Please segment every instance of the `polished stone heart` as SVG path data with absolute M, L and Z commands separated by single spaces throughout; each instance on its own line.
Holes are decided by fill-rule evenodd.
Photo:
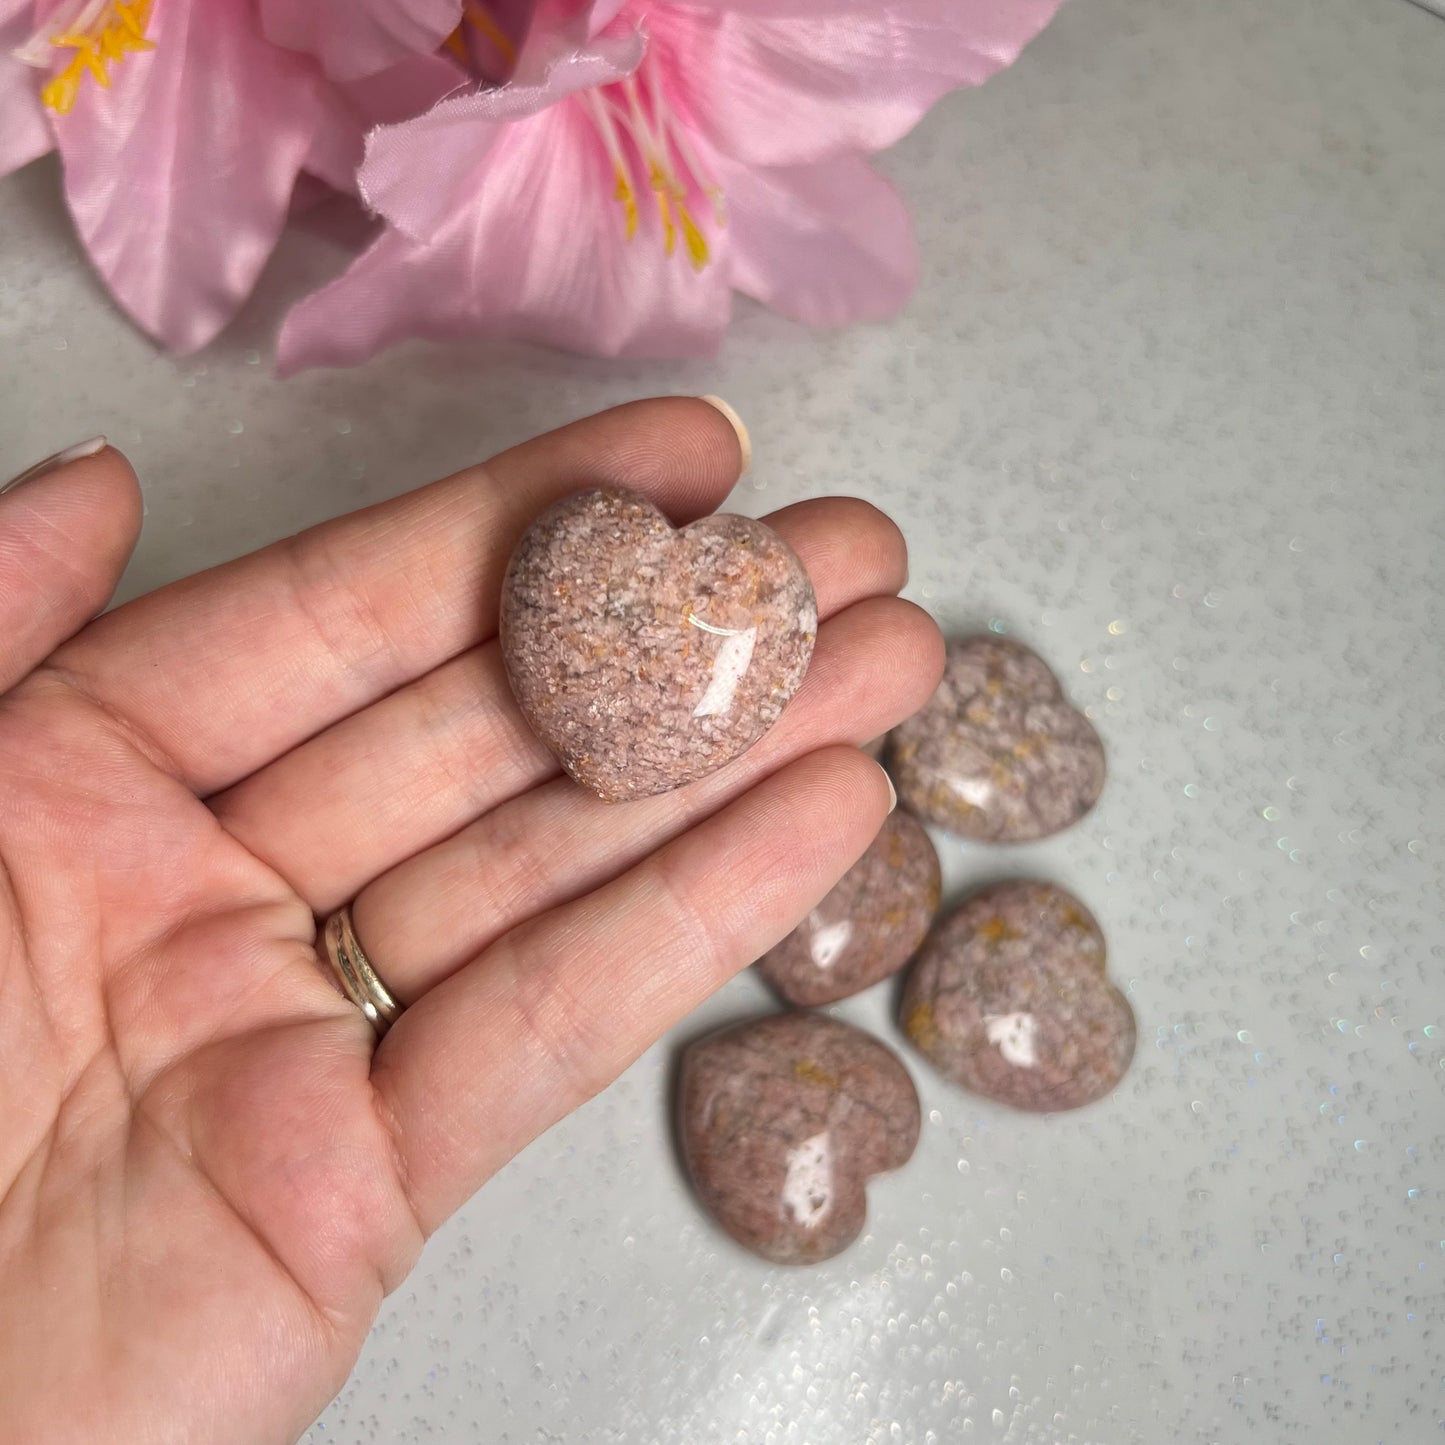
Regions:
M 817 615 L 813 588 L 798 558 L 776 533 L 759 521 L 717 514 L 676 530 L 648 499 L 624 490 L 597 490 L 568 496 L 541 515 L 517 544 L 503 584 L 500 638 L 509 681 L 527 722 L 577 781 L 609 801 L 636 798 L 669 791 L 719 768 L 750 747 L 774 724 L 803 679 L 816 637 Z
M 941 887 L 940 861 L 925 831 L 915 819 L 899 809 L 889 816 L 870 848 L 792 933 L 759 960 L 759 970 L 771 986 L 790 1003 L 807 1008 L 833 1002 L 866 989 L 901 968 L 921 944 L 937 912 Z
M 867 1219 L 866 1183 L 874 1174 L 902 1166 L 913 1154 L 920 1126 L 919 1099 L 906 1069 L 888 1047 L 849 1025 L 820 1015 L 799 1012 L 773 1016 L 725 1030 L 694 1043 L 683 1056 L 680 1084 L 680 1121 L 685 1161 L 702 1203 L 726 1231 L 747 1248 L 776 1263 L 811 1263 L 836 1255 L 856 1238 Z
M 1135 1049 L 1136 1027 L 1131 1005 L 1105 975 L 1106 944 L 1096 921 L 1081 903 L 1054 885 L 1027 881 L 994 884 L 969 898 L 931 936 L 907 977 L 900 1013 L 904 1031 L 945 1075 L 967 1088 L 1017 1108 L 1040 1112 L 1073 1109 L 1109 1094 L 1127 1071 Z
M 950 643 L 944 676 L 931 701 L 890 735 L 889 762 L 901 800 L 921 817 L 963 838 L 1012 843 L 1045 837 L 1078 821 L 1096 802 L 1105 779 L 1105 754 L 1093 724 L 1069 703 L 1050 668 L 1028 648 L 1007 638 L 984 634 Z

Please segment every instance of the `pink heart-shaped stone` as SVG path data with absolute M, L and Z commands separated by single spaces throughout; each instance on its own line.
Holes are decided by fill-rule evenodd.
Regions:
M 1011 639 L 985 634 L 950 643 L 944 676 L 931 701 L 890 734 L 889 760 L 901 800 L 919 816 L 957 835 L 979 841 L 1016 842 L 1045 837 L 1075 823 L 1095 804 L 1105 780 L 1105 751 L 1091 722 L 1068 701 L 1052 671 L 1033 651 Z
M 909 972 L 900 1013 L 905 1033 L 944 1074 L 966 1088 L 1021 1109 L 1043 1112 L 1076 1108 L 1109 1094 L 1126 1072 L 1135 1050 L 1136 1024 L 1130 1004 L 1105 975 L 1106 950 L 1103 935 L 1089 911 L 1064 890 L 1047 883 L 1019 880 L 992 885 L 971 896 L 932 935 Z
M 511 688 L 528 723 L 576 780 L 610 802 L 665 792 L 712 772 L 745 751 L 773 725 L 802 682 L 817 634 L 817 610 L 811 582 L 794 552 L 766 524 L 734 515 L 714 515 L 677 530 L 649 500 L 628 490 L 608 489 L 573 494 L 552 506 L 533 523 L 516 547 L 502 587 L 500 633 Z
M 680 1082 L 680 1119 L 684 1157 L 702 1203 L 730 1235 L 757 1254 L 777 1263 L 812 1263 L 838 1254 L 860 1233 L 867 1216 L 865 1185 L 874 1174 L 902 1166 L 914 1153 L 920 1126 L 920 1104 L 909 1073 L 889 1048 L 860 1030 L 824 1016 L 797 1011 L 739 1025 L 693 1043 L 684 1054 Z
M 792 933 L 759 960 L 759 972 L 786 1001 L 802 1007 L 814 1007 L 840 1000 L 868 988 L 902 967 L 922 943 L 938 908 L 942 884 L 939 859 L 923 827 L 900 808 L 889 816 L 870 848 Z

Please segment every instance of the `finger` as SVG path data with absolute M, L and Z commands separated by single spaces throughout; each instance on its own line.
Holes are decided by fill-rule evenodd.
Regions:
M 225 828 L 290 882 L 320 912 L 339 905 L 382 871 L 453 833 L 483 812 L 556 774 L 557 762 L 526 725 L 510 692 L 495 638 L 317 736 L 211 802 Z M 794 548 L 813 579 L 822 618 L 861 598 L 898 589 L 906 579 L 906 547 L 893 521 L 864 501 L 829 497 L 796 504 L 768 519 Z
M 604 887 L 516 930 L 404 1012 L 380 1046 L 371 1076 L 400 1157 L 410 1199 L 424 1228 L 431 1231 L 524 1144 L 611 1081 L 667 1028 L 788 932 L 859 857 L 876 835 L 890 803 L 883 770 L 854 747 L 818 752 L 792 764 Z
M 11 687 L 107 605 L 134 547 L 141 525 L 141 496 L 133 473 L 121 454 L 100 444 L 101 449 L 76 460 L 46 464 L 0 496 L 0 693 Z
M 169 586 L 117 610 L 66 648 L 64 663 L 93 695 L 139 730 L 197 792 L 206 794 L 233 783 L 322 729 L 466 650 L 495 631 L 498 581 L 514 543 L 532 517 L 557 496 L 589 485 L 626 485 L 649 494 L 670 515 L 684 520 L 713 509 L 738 479 L 742 449 L 733 425 L 715 407 L 694 398 L 667 398 L 631 404 L 573 424 L 419 491 L 317 527 L 237 561 Z
M 688 787 L 618 809 L 560 779 L 515 798 L 455 835 L 387 872 L 361 891 L 351 909 L 356 929 L 376 970 L 401 1001 L 410 1003 L 520 922 L 599 887 L 787 763 L 827 745 L 865 742 L 911 715 L 931 696 L 943 668 L 943 640 L 929 615 L 904 600 L 876 598 L 855 605 L 823 627 L 806 683 L 777 726 L 753 749 L 727 768 Z

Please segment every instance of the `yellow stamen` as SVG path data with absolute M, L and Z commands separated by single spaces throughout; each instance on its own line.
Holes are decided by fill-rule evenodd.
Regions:
M 706 239 L 691 217 L 682 200 L 678 199 L 675 204 L 683 231 L 690 261 L 696 271 L 701 272 L 710 261 L 710 253 Z
M 87 74 L 100 88 L 110 88 L 109 66 L 122 60 L 128 53 L 154 50 L 154 44 L 144 36 L 152 0 L 114 0 L 98 6 L 92 5 L 78 12 L 72 9 L 62 23 L 66 27 L 48 36 L 49 47 L 75 52 L 58 73 L 41 88 L 42 103 L 62 116 L 72 110 Z M 32 46 L 19 53 L 27 63 L 45 64 Z M 43 31 L 38 39 L 43 47 L 46 37 Z
M 672 256 L 676 248 L 676 229 L 673 219 L 668 186 L 658 166 L 654 163 L 650 169 L 649 180 L 655 195 L 664 231 L 664 249 L 667 256 Z
M 630 242 L 636 235 L 639 223 L 638 204 L 625 157 L 606 103 L 597 90 L 586 90 L 580 96 L 581 104 L 597 129 L 612 164 L 615 180 L 613 196 L 623 206 L 626 239 Z
M 461 27 L 459 26 L 444 40 L 444 47 L 454 54 L 458 60 L 464 64 L 468 63 L 469 59 Z
M 145 41 L 145 26 L 148 20 L 151 0 L 133 0 L 133 3 L 117 3 L 114 7 L 119 26 L 137 42 L 144 42 L 143 48 L 154 48 L 151 44 Z
M 684 126 L 676 125 L 667 132 L 671 143 L 684 165 L 710 202 L 717 225 L 721 228 L 726 226 L 726 212 L 725 199 L 721 188 L 711 181 L 708 173 L 688 139 Z M 660 90 L 654 75 L 651 86 L 654 106 L 660 110 L 664 109 Z
M 42 87 L 41 94 L 42 104 L 61 115 L 68 114 L 73 107 L 78 90 L 79 80 L 72 65 Z
M 637 233 L 639 222 L 639 214 L 634 190 L 624 169 L 620 163 L 615 168 L 616 182 L 614 197 L 624 206 L 625 220 L 625 237 L 628 242 L 632 241 Z
M 676 255 L 679 229 L 692 267 L 700 273 L 713 259 L 709 239 L 690 211 L 687 199 L 705 196 L 719 228 L 726 222 L 722 193 L 699 160 L 677 116 L 669 110 L 649 51 L 637 73 L 613 85 L 583 91 L 578 98 L 609 156 L 615 179 L 613 198 L 623 206 L 626 239 L 630 242 L 639 231 L 638 189 L 633 177 L 645 173 L 657 207 L 665 255 Z

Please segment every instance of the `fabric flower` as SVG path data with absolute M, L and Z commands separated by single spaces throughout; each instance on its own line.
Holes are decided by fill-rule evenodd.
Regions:
M 392 107 L 357 118 L 326 81 L 314 59 L 268 43 L 261 33 L 254 0 L 40 0 L 39 5 L 0 0 L 6 71 L 0 78 L 0 165 L 18 165 L 49 148 L 50 131 L 63 163 L 65 196 L 89 256 L 119 304 L 145 330 L 178 352 L 190 351 L 210 341 L 249 295 L 286 219 L 297 177 L 316 149 L 340 156 L 350 127 L 358 160 L 362 129 L 379 116 L 393 119 L 413 111 Z M 412 91 L 417 104 L 431 104 L 462 78 L 450 68 L 443 83 Z
M 396 123 L 425 113 L 444 96 L 482 84 L 497 85 L 511 77 L 537 0 L 491 0 L 486 9 L 476 0 L 266 0 L 259 0 L 264 33 L 275 43 L 314 54 L 334 81 L 328 92 L 325 113 L 304 168 L 336 190 L 354 195 L 367 132 L 378 126 Z
M 263 32 L 275 44 L 316 55 L 328 77 L 339 80 L 354 80 L 378 73 L 411 55 L 437 51 L 462 23 L 463 0 L 258 0 Z
M 890 315 L 908 298 L 917 272 L 911 224 L 899 196 L 862 156 L 896 142 L 948 89 L 980 82 L 1012 60 L 1053 14 L 1060 0 L 609 0 L 581 9 L 556 1 L 539 8 L 514 81 L 501 89 L 447 99 L 422 117 L 374 133 L 359 178 L 362 198 L 390 224 L 339 280 L 293 308 L 280 337 L 280 368 L 354 363 L 404 338 L 520 337 L 602 355 L 677 356 L 710 352 L 722 338 L 735 288 L 807 324 L 829 325 Z M 628 40 L 641 52 L 635 65 L 623 63 Z

